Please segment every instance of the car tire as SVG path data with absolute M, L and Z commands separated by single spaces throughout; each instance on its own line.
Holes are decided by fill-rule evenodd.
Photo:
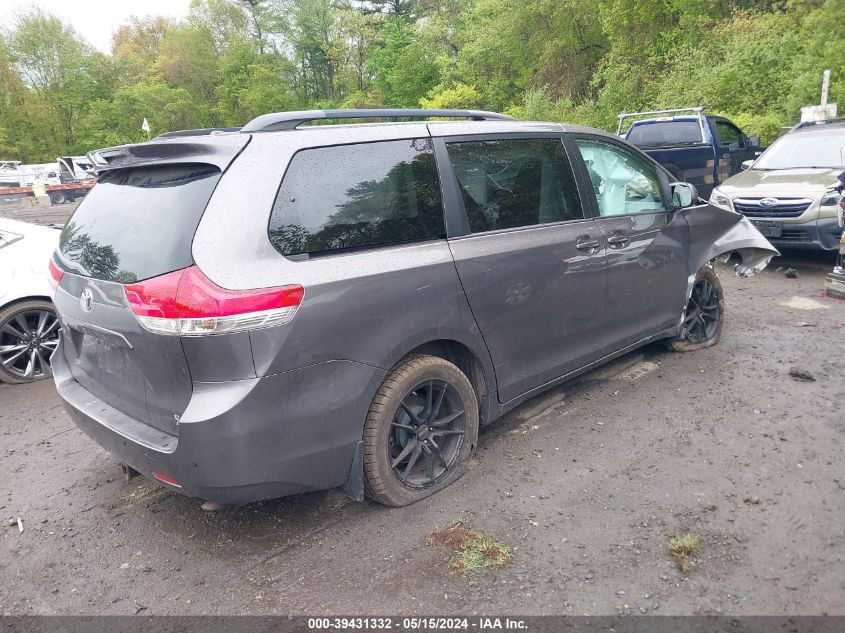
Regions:
M 393 507 L 406 506 L 433 495 L 456 481 L 463 473 L 465 463 L 474 452 L 478 438 L 479 416 L 477 396 L 468 378 L 457 366 L 439 357 L 419 355 L 406 358 L 391 371 L 374 398 L 364 427 L 363 442 L 365 494 L 372 500 Z
M 51 377 L 52 373 L 49 363 L 49 356 L 57 345 L 59 327 L 55 308 L 49 300 L 26 300 L 11 305 L 0 310 L 0 381 L 9 384 L 22 384 Z M 37 338 L 37 344 L 34 348 L 37 352 L 33 360 L 33 377 L 25 377 L 26 351 L 23 355 L 15 357 L 19 350 L 11 350 L 10 347 L 27 344 L 14 333 L 27 335 L 35 334 L 42 314 L 45 314 L 45 329 L 49 326 L 49 331 L 42 337 Z M 26 324 L 30 329 L 25 332 L 21 322 Z M 46 361 L 42 366 L 41 358 Z M 23 363 L 16 359 L 22 359 Z
M 707 265 L 697 273 L 691 294 L 684 312 L 681 333 L 678 337 L 667 342 L 667 346 L 671 351 L 682 352 L 696 351 L 716 345 L 719 341 L 723 325 L 725 312 L 724 303 L 724 292 L 716 272 L 711 265 Z
M 52 205 L 59 205 L 64 204 L 67 200 L 67 195 L 63 192 L 60 191 L 50 192 L 49 197 Z

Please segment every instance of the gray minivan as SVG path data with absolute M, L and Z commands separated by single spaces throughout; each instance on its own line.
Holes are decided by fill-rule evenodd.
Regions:
M 350 495 L 400 507 L 426 497 L 455 481 L 477 445 L 478 429 L 534 395 L 646 343 L 664 339 L 673 349 L 696 349 L 715 344 L 722 328 L 723 294 L 710 262 L 735 250 L 741 257 L 738 273 L 758 272 L 776 252 L 744 216 L 699 202 L 692 186 L 675 182 L 663 168 L 624 141 L 594 129 L 510 120 L 499 114 L 470 111 L 342 110 L 267 114 L 236 130 L 199 130 L 167 134 L 150 142 L 91 152 L 99 180 L 65 227 L 51 266 L 62 337 L 52 360 L 57 389 L 78 426 L 123 463 L 183 494 L 222 503 L 245 502 L 340 486 Z M 378 123 L 321 125 L 331 119 L 381 119 Z M 386 118 L 418 119 L 387 124 Z

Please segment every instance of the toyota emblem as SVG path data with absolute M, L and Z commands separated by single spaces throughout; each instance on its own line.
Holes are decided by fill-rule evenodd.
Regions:
M 93 295 L 89 288 L 85 288 L 81 293 L 79 299 L 82 310 L 87 312 L 91 310 Z

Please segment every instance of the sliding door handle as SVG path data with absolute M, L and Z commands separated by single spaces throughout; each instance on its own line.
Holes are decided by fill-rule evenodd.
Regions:
M 599 241 L 589 236 L 583 236 L 576 241 L 576 249 L 583 251 L 595 251 L 599 249 L 601 245 Z
M 621 248 L 627 246 L 631 241 L 629 236 L 620 234 L 610 236 L 607 241 L 611 248 Z

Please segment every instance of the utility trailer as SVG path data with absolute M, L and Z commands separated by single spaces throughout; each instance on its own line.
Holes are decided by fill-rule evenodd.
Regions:
M 37 185 L 22 187 L 0 187 L 0 197 L 34 197 L 38 188 L 43 187 L 50 199 L 52 204 L 56 205 L 71 201 L 85 196 L 96 183 L 92 179 L 91 181 L 74 183 L 60 184 Z
M 11 198 L 34 197 L 39 189 L 43 189 L 53 205 L 63 204 L 84 197 L 94 185 L 96 181 L 89 171 L 93 165 L 86 157 L 76 156 L 58 157 L 55 163 L 23 165 L 20 161 L 0 161 L 0 198 Z

